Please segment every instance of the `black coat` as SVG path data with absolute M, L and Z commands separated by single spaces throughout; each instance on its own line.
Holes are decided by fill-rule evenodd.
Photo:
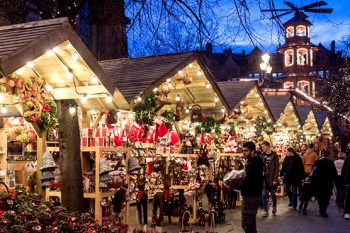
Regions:
M 348 154 L 344 162 L 341 173 L 342 179 L 343 180 L 345 185 L 350 185 L 350 152 L 348 152 Z
M 282 165 L 286 167 L 284 169 L 282 166 L 281 174 L 283 169 L 284 171 L 283 177 L 284 176 L 283 182 L 286 184 L 296 186 L 300 186 L 301 184 L 302 179 L 304 179 L 306 175 L 305 172 L 303 163 L 301 157 L 297 154 L 295 154 L 288 159 L 287 158 L 286 164 Z
M 245 169 L 246 173 L 246 177 L 244 179 L 242 186 L 240 187 L 242 196 L 247 197 L 261 197 L 263 185 L 263 167 L 264 165 L 262 160 L 259 156 L 255 156 L 253 157 L 248 159 Z
M 318 196 L 329 196 L 329 198 L 332 194 L 334 182 L 336 181 L 338 174 L 337 176 L 337 171 L 333 161 L 327 158 L 320 158 L 315 162 L 314 166 L 317 166 L 317 173 L 315 178 L 314 179 L 315 189 L 317 197 Z

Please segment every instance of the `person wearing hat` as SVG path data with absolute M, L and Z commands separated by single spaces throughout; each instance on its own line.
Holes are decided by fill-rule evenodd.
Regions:
M 242 207 L 242 214 L 241 221 L 244 232 L 249 233 L 257 233 L 256 221 L 256 217 L 261 198 L 263 186 L 263 169 L 264 165 L 262 159 L 257 155 L 256 150 L 256 145 L 250 141 L 243 144 L 243 158 L 247 160 L 247 163 L 245 168 L 246 174 L 243 183 L 239 188 L 241 190 L 241 194 L 243 198 Z
M 138 183 L 138 193 L 136 199 L 137 209 L 138 213 L 139 223 L 142 224 L 142 214 L 144 219 L 143 224 L 147 225 L 147 208 L 148 198 L 147 193 L 145 190 L 145 181 L 144 179 L 140 179 Z M 143 213 L 142 211 L 143 209 Z
M 305 170 L 306 176 L 309 176 L 311 172 L 313 166 L 318 159 L 318 156 L 314 149 L 314 144 L 310 143 L 307 148 L 306 153 L 305 151 L 303 158 L 302 156 L 304 168 Z

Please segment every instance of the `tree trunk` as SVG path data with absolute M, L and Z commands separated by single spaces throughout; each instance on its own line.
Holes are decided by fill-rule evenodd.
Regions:
M 74 100 L 62 100 L 57 102 L 59 126 L 59 142 L 60 160 L 61 180 L 62 184 L 61 185 L 62 205 L 70 211 L 74 211 L 83 212 L 84 208 L 83 188 L 82 179 L 82 172 L 80 150 L 80 137 L 78 120 L 77 113 L 71 114 L 69 110 L 70 105 L 75 106 Z

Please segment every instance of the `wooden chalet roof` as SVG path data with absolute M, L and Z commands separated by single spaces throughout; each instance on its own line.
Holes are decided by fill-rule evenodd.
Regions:
M 256 82 L 254 81 L 240 81 L 238 82 L 219 82 L 217 83 L 222 93 L 228 104 L 231 111 L 239 105 L 240 101 L 242 101 L 245 96 L 256 86 Z
M 0 27 L 0 70 L 5 77 L 15 72 L 20 75 L 33 76 L 42 76 L 53 89 L 52 94 L 55 99 L 75 99 L 79 106 L 83 109 L 99 109 L 128 108 L 128 104 L 107 75 L 70 25 L 67 18 L 60 18 L 6 26 Z M 108 103 L 105 98 L 109 95 L 113 95 L 114 99 L 114 103 Z M 87 103 L 80 102 L 83 94 L 89 98 Z M 75 77 L 70 79 L 66 78 L 68 71 L 72 72 Z M 90 81 L 93 76 L 97 76 L 98 82 L 95 84 Z M 32 62 L 32 67 L 25 66 L 28 62 Z M 74 59 L 73 55 L 77 55 Z
M 194 52 L 186 52 L 184 53 L 180 53 L 134 58 L 129 59 L 129 58 L 110 60 L 99 61 L 99 63 L 104 70 L 112 80 L 115 86 L 119 87 L 123 95 L 129 103 L 136 96 L 140 95 L 140 93 L 144 91 L 162 77 L 170 77 L 185 66 L 183 64 L 194 60 L 195 54 Z
M 100 61 L 98 62 L 111 79 L 115 85 L 120 89 L 122 94 L 132 106 L 138 96 L 142 95 L 151 91 L 162 83 L 170 81 L 172 86 L 171 90 L 167 97 L 167 102 L 171 104 L 177 104 L 173 102 L 178 94 L 184 104 L 190 107 L 194 103 L 200 104 L 203 109 L 214 112 L 219 112 L 223 108 L 228 109 L 228 106 L 219 88 L 213 78 L 212 74 L 205 65 L 202 58 L 198 52 L 185 52 L 179 53 L 150 56 L 135 58 L 129 58 Z M 192 78 L 192 84 L 185 84 L 181 81 L 173 77 L 180 72 L 184 74 L 189 74 Z M 214 98 L 218 98 L 221 102 L 215 102 Z
M 314 112 L 315 117 L 317 124 L 319 130 L 321 130 L 325 121 L 329 114 L 328 112 L 324 111 L 317 111 L 319 112 Z
M 273 116 L 274 116 L 275 120 L 278 120 L 280 117 L 291 98 L 290 95 L 281 95 L 279 96 L 264 96 L 265 99 L 270 109 Z
M 307 105 L 298 105 L 300 106 L 296 106 L 297 111 L 301 121 L 302 125 L 304 125 L 304 124 L 307 119 L 309 114 L 312 110 L 312 107 Z

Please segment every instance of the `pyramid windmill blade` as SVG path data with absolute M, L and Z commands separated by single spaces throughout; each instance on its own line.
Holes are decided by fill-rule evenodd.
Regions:
M 310 9 L 310 8 L 322 6 L 327 5 L 327 3 L 323 1 L 319 1 L 319 2 L 314 3 L 304 6 L 300 8 L 299 9 L 299 10 L 303 10 Z
M 332 8 L 327 8 L 323 9 L 309 9 L 303 10 L 306 12 L 322 13 L 332 13 L 334 9 Z
M 293 12 L 293 10 L 290 10 L 290 11 L 282 14 L 276 15 L 270 18 L 270 19 L 274 19 L 285 15 L 289 14 Z
M 298 9 L 297 8 L 294 4 L 288 1 L 285 1 L 284 4 L 288 5 L 290 7 L 294 10 Z

